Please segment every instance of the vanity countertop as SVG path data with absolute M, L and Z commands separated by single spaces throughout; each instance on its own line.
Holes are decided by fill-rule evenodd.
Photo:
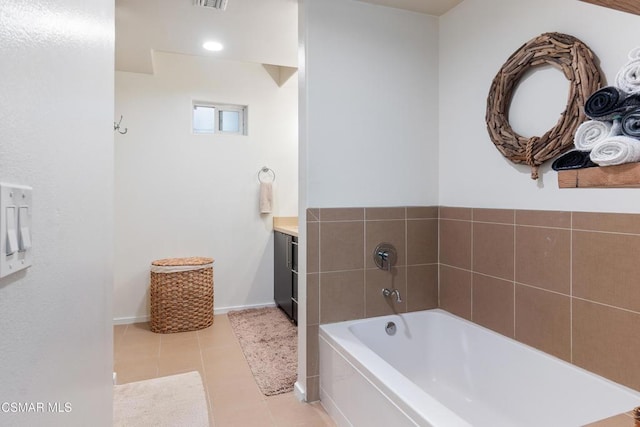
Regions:
M 278 231 L 298 238 L 298 217 L 273 217 L 273 225 L 274 231 Z

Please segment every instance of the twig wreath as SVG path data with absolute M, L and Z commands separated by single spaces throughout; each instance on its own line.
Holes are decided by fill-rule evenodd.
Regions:
M 586 119 L 583 109 L 586 99 L 602 86 L 602 77 L 593 52 L 580 40 L 572 36 L 559 33 L 545 33 L 529 41 L 511 55 L 493 80 L 489 93 L 487 102 L 486 119 L 488 132 L 497 149 L 507 158 L 517 164 L 527 164 L 532 168 L 531 179 L 538 180 L 538 167 L 546 161 L 565 151 L 572 146 L 576 128 Z M 562 71 L 571 84 L 568 97 L 568 104 L 556 125 L 542 136 L 524 137 L 514 131 L 509 122 L 508 115 L 515 88 L 522 77 L 533 68 L 546 64 L 550 65 Z

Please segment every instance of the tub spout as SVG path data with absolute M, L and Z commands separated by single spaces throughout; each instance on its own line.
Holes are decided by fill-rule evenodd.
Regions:
M 387 288 L 383 288 L 382 291 L 382 295 L 385 297 L 389 297 L 395 295 L 396 297 L 396 301 L 397 303 L 401 303 L 402 301 L 400 293 L 398 289 L 391 290 Z

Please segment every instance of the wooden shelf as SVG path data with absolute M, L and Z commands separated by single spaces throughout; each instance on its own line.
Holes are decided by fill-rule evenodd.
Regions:
M 597 167 L 573 170 L 558 171 L 558 182 L 559 188 L 640 188 L 640 163 L 630 163 L 616 166 Z
M 640 3 L 636 0 L 580 0 L 585 2 L 602 6 L 626 12 L 635 14 L 640 15 Z

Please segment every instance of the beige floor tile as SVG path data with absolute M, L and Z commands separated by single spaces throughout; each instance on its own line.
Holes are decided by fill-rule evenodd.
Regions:
M 117 338 L 114 336 L 113 345 L 113 347 L 114 361 L 122 346 L 122 338 Z
M 214 316 L 214 327 L 215 325 L 226 324 L 230 324 L 229 319 L 227 314 L 222 314 L 224 315 L 218 315 Z
M 267 405 L 275 422 L 278 427 L 317 426 L 323 426 L 332 425 L 330 419 L 320 404 L 309 404 L 299 401 L 292 392 L 280 395 L 266 398 Z
M 216 334 L 214 335 L 198 336 L 199 345 L 202 350 L 212 349 L 216 348 L 235 347 L 240 348 L 239 344 L 236 339 L 232 334 Z
M 127 329 L 120 340 L 120 343 L 128 345 L 137 345 L 144 344 L 155 345 L 159 345 L 161 340 L 160 335 L 153 333 L 149 331 L 143 332 L 136 332 L 130 333 Z
M 158 359 L 158 369 L 159 375 L 163 376 L 170 375 L 192 371 L 196 371 L 200 372 L 201 376 L 204 376 L 204 371 L 201 356 L 199 352 L 185 352 L 181 353 L 177 353 L 161 356 Z
M 202 349 L 201 350 L 203 356 L 203 360 L 214 362 L 229 360 L 233 360 L 238 363 L 245 363 L 244 355 L 241 348 L 239 344 L 233 344 L 233 343 L 226 346 L 214 347 Z
M 212 427 L 216 427 L 216 426 L 213 415 L 213 411 L 211 406 L 209 402 L 208 410 L 209 426 Z
M 161 369 L 159 366 L 158 373 L 159 371 L 159 377 L 174 375 L 182 374 L 196 371 L 203 377 L 204 375 L 200 367 L 188 366 L 174 365 L 172 366 L 166 366 Z
M 257 402 L 252 402 L 242 405 L 237 405 L 230 407 L 222 405 L 218 405 L 213 400 L 213 415 L 215 427 L 275 427 L 276 425 L 273 420 L 265 401 Z
M 188 332 L 184 332 L 164 334 L 160 334 L 162 344 L 163 343 L 177 342 L 192 341 L 197 341 L 198 333 L 197 331 L 190 331 Z
M 160 346 L 160 358 L 167 355 L 174 356 L 182 354 L 189 354 L 194 353 L 201 354 L 199 344 L 197 338 L 192 339 L 186 339 L 182 341 L 168 341 L 170 342 L 161 341 Z
M 177 348 L 171 348 L 169 352 L 165 347 L 165 351 L 160 350 L 159 357 L 159 361 L 164 362 L 174 363 L 186 362 L 190 363 L 195 362 L 202 364 L 202 357 L 201 353 L 198 349 L 188 348 L 181 350 Z
M 260 390 L 255 382 L 253 376 L 244 376 L 236 378 L 225 378 L 221 379 L 206 375 L 205 380 L 209 394 L 214 404 L 226 406 L 233 406 L 239 404 L 243 404 L 247 402 L 259 402 L 265 400 L 265 397 Z
M 130 361 L 116 361 L 114 364 L 114 370 L 117 374 L 117 383 L 122 384 L 154 378 L 158 377 L 158 363 L 157 358 L 149 358 L 147 359 L 141 359 Z
M 114 343 L 122 339 L 126 330 L 128 325 L 115 325 L 113 331 L 113 335 Z
M 207 328 L 198 331 L 198 335 L 208 335 L 218 333 L 230 333 L 235 336 L 232 329 L 230 321 L 226 315 L 220 318 L 216 317 L 213 325 Z
M 252 374 L 248 366 L 244 366 L 237 364 L 230 363 L 225 365 L 213 364 L 207 364 L 205 363 L 203 367 L 204 369 L 206 380 L 214 380 L 225 381 L 237 379 L 240 380 L 244 380 L 249 378 L 253 378 Z
M 202 351 L 202 358 L 205 370 L 208 375 L 216 374 L 224 377 L 228 377 L 239 374 L 250 373 L 250 369 L 238 345 L 230 347 L 212 348 Z
M 321 420 L 321 424 L 316 424 L 319 426 L 333 427 L 337 427 L 336 423 L 333 421 L 326 411 L 322 406 L 320 402 L 314 402 L 307 405 L 314 406 L 317 413 Z M 315 424 L 309 424 L 309 426 L 315 426 Z
M 138 323 L 128 324 L 125 333 L 126 335 L 143 334 L 153 334 L 155 333 L 151 332 L 149 322 L 142 322 Z
M 230 321 L 226 315 L 218 315 L 214 317 L 214 321 L 212 325 L 206 328 L 197 331 L 198 335 L 205 335 L 213 333 L 217 331 L 227 330 L 231 331 Z
M 117 377 L 117 384 L 124 384 L 157 378 L 158 376 L 157 371 L 157 367 L 156 370 L 147 372 L 140 371 L 128 372 L 118 372 Z
M 233 332 L 229 329 L 216 329 L 218 330 L 213 330 L 208 333 L 199 334 L 198 339 L 202 348 L 204 349 L 209 348 L 214 348 L 225 347 L 229 346 L 238 345 L 238 342 Z
M 309 404 L 298 402 L 293 393 L 269 397 L 263 395 L 257 385 L 226 315 L 215 316 L 213 325 L 203 330 L 173 334 L 156 334 L 150 331 L 148 323 L 114 326 L 114 369 L 117 373 L 119 384 L 197 370 L 202 376 L 208 403 L 211 425 L 215 427 L 287 427 L 291 426 L 314 427 L 336 426 L 319 403 Z
M 115 344 L 114 351 L 114 361 L 135 361 L 143 359 L 156 358 L 159 356 L 160 350 L 160 343 L 134 343 L 130 344 L 122 342 Z

